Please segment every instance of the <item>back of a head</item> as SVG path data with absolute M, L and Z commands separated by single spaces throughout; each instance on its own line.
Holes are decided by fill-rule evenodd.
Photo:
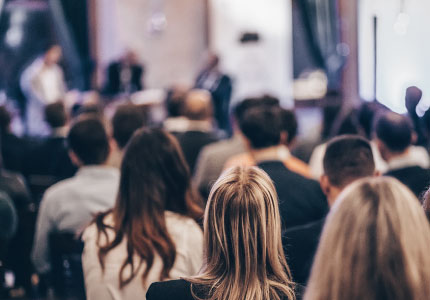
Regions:
M 67 121 L 67 117 L 66 110 L 64 104 L 64 103 L 59 101 L 51 104 L 48 104 L 45 108 L 45 119 L 49 126 L 54 129 L 62 127 L 66 125 Z
M 262 149 L 274 146 L 279 145 L 281 141 L 281 133 L 283 130 L 283 123 L 281 117 L 281 110 L 279 107 L 265 106 L 259 106 L 248 109 L 244 114 L 243 117 L 240 121 L 240 129 L 249 141 L 253 149 Z
M 9 131 L 9 127 L 11 122 L 11 116 L 9 112 L 5 106 L 0 106 L 0 131 L 4 133 Z
M 205 239 L 204 250 L 206 262 L 203 274 L 191 279 L 192 283 L 210 288 L 215 287 L 209 295 L 210 299 L 292 299 L 293 293 L 289 269 L 283 255 L 281 239 L 281 225 L 276 192 L 272 182 L 265 172 L 255 167 L 249 168 L 236 167 L 228 170 L 222 174 L 212 188 L 207 205 L 205 215 Z
M 161 129 L 143 127 L 136 131 L 126 147 L 122 162 L 118 196 L 113 212 L 114 229 L 117 239 L 103 246 L 99 256 L 102 263 L 106 254 L 111 250 L 126 236 L 130 251 L 126 260 L 124 260 L 120 275 L 120 287 L 126 286 L 137 274 L 128 272 L 128 268 L 134 269 L 145 268 L 141 279 L 145 281 L 154 262 L 154 258 L 158 255 L 163 265 L 160 271 L 159 281 L 169 278 L 169 273 L 175 263 L 176 251 L 175 245 L 167 229 L 164 212 L 169 211 L 190 217 L 197 221 L 201 219 L 203 212 L 197 195 L 191 187 L 191 175 L 178 143 L 172 135 Z M 96 219 L 97 225 L 100 231 L 105 231 L 108 225 L 103 225 L 103 214 Z M 135 255 L 141 258 L 140 263 L 136 264 Z
M 334 138 L 328 142 L 325 154 L 323 160 L 324 174 L 328 177 L 329 183 L 337 187 L 342 188 L 357 179 L 364 177 L 373 176 L 375 172 L 375 165 L 371 147 L 369 142 L 365 139 L 357 135 L 345 135 Z
M 184 112 L 185 100 L 186 97 L 189 90 L 190 89 L 186 86 L 174 86 L 168 91 L 166 99 L 167 112 L 170 118 L 171 117 L 177 117 L 182 116 Z
M 134 105 L 130 104 L 128 105 L 122 105 L 118 107 L 112 119 L 113 136 L 118 145 L 120 149 L 124 148 L 132 136 L 135 131 L 145 125 L 145 117 L 141 110 Z
M 409 118 L 405 116 L 392 112 L 386 112 L 377 118 L 375 126 L 375 132 L 378 139 L 386 146 L 388 150 L 395 153 L 402 152 L 410 146 L 412 142 L 413 130 L 413 126 Z
M 422 97 L 422 90 L 415 86 L 411 86 L 406 89 L 405 102 L 406 107 L 409 113 L 414 114 L 415 114 L 415 110 L 420 101 Z
M 290 145 L 296 137 L 298 128 L 298 124 L 296 116 L 293 110 L 281 109 L 280 114 L 281 114 L 282 128 L 287 134 L 287 144 Z
M 185 101 L 184 114 L 185 118 L 186 117 L 190 120 L 200 121 L 205 120 L 210 120 L 213 115 L 213 109 L 211 100 L 211 96 L 209 92 L 205 90 L 200 90 L 197 89 L 189 91 Z
M 325 225 L 313 267 L 311 276 L 304 299 L 321 300 L 365 299 L 372 300 L 398 300 L 409 299 L 416 300 L 427 299 L 430 292 L 430 258 L 428 251 L 430 244 L 430 229 L 423 211 L 416 198 L 408 188 L 395 179 L 388 177 L 366 178 L 353 183 L 344 190 L 330 213 Z
M 83 117 L 72 125 L 67 138 L 70 149 L 71 149 L 84 165 L 99 165 L 105 163 L 108 157 L 110 148 L 107 134 L 104 125 L 100 119 L 92 117 Z

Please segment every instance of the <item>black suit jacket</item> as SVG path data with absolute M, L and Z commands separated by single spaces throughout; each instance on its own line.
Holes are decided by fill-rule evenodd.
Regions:
M 430 182 L 430 169 L 425 169 L 419 166 L 404 167 L 406 168 L 395 169 L 391 170 L 384 174 L 384 175 L 393 177 L 397 179 L 411 189 L 411 190 L 419 199 L 429 186 Z
M 122 66 L 120 62 L 115 62 L 110 64 L 107 70 L 107 74 L 106 75 L 107 81 L 104 88 L 104 93 L 110 95 L 114 95 L 123 92 L 121 85 L 121 70 Z M 130 91 L 130 92 L 134 92 L 142 90 L 144 88 L 142 84 L 142 77 L 144 72 L 144 68 L 139 65 L 132 65 L 131 68 Z
M 319 220 L 325 217 L 328 211 L 328 206 L 327 201 L 322 191 L 318 182 L 304 177 L 287 169 L 281 161 L 263 161 L 257 165 L 268 174 L 274 183 L 278 195 L 281 218 L 284 230 L 295 226 L 302 225 Z
M 293 227 L 287 230 L 284 234 L 282 238 L 286 259 L 291 271 L 294 282 L 298 283 L 304 286 L 307 284 L 311 269 L 318 246 L 322 230 L 325 222 L 325 218 L 305 225 Z
M 186 160 L 192 173 L 194 170 L 198 155 L 203 147 L 211 143 L 218 141 L 218 138 L 215 133 L 210 132 L 194 131 L 188 131 L 186 132 L 177 134 L 176 136 L 183 151 Z
M 180 280 L 175 280 L 162 282 L 158 282 L 151 284 L 146 295 L 146 300 L 195 300 L 191 293 L 191 284 L 183 279 L 178 279 Z M 207 298 L 207 292 L 205 292 L 205 289 L 198 289 L 193 284 L 193 292 L 196 293 L 199 298 L 203 299 Z M 236 300 L 235 298 L 230 300 Z

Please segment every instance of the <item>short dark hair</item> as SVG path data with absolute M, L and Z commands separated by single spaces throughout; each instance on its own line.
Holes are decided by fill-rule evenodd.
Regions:
M 366 139 L 357 135 L 343 135 L 338 137 L 337 137 L 328 142 L 323 160 L 324 173 L 328 178 L 331 184 L 338 187 L 343 187 L 355 180 L 363 177 L 372 176 L 375 171 L 375 165 L 371 145 Z
M 283 130 L 287 132 L 288 135 L 287 140 L 287 144 L 289 144 L 293 141 L 297 134 L 298 126 L 298 124 L 296 116 L 293 110 L 281 109 L 280 113 L 281 115 L 282 126 Z
M 93 117 L 84 117 L 77 121 L 71 128 L 68 135 L 68 143 L 69 147 L 78 157 L 84 165 L 97 165 L 102 164 L 107 160 L 109 152 L 109 146 L 108 137 L 104 125 L 100 119 Z
M 125 104 L 127 105 L 122 105 L 117 108 L 114 115 L 112 119 L 113 136 L 118 145 L 121 149 L 124 148 L 136 130 L 144 126 L 145 122 L 145 117 L 143 113 L 139 108 L 134 105 L 130 104 Z
M 48 124 L 51 128 L 56 128 L 61 127 L 66 125 L 67 120 L 67 116 L 64 104 L 61 102 L 54 102 L 56 103 L 49 104 L 46 106 L 44 111 L 45 119 Z
M 11 116 L 9 112 L 6 107 L 2 105 L 1 107 L 0 105 L 0 130 L 4 131 L 5 132 L 9 130 L 9 128 L 11 121 Z
M 402 152 L 408 148 L 412 143 L 413 127 L 411 120 L 407 117 L 393 112 L 387 112 L 378 116 L 375 126 L 375 132 L 378 139 L 387 147 L 389 151 L 396 152 Z
M 280 143 L 280 138 L 282 129 L 282 124 L 280 108 L 278 107 L 257 106 L 246 111 L 239 125 L 242 132 L 248 139 L 250 142 L 253 149 L 261 149 L 281 144 Z
M 246 98 L 241 101 L 234 107 L 233 112 L 234 117 L 237 122 L 240 123 L 240 121 L 244 115 L 247 110 L 254 107 L 262 106 L 279 107 L 280 104 L 279 99 L 276 98 L 268 95 L 264 95 L 266 96 L 258 97 L 250 97 Z

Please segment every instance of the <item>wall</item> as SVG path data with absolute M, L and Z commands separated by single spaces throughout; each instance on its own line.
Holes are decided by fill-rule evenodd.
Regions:
M 191 84 L 200 66 L 201 58 L 206 48 L 205 37 L 205 10 L 204 1 L 199 0 L 96 0 L 97 20 L 97 49 L 100 69 L 104 69 L 111 60 L 118 58 L 125 49 L 130 48 L 137 52 L 141 60 L 145 63 L 146 71 L 145 84 L 150 88 L 163 88 L 175 83 Z M 151 34 L 148 28 L 151 16 L 158 12 L 164 13 L 167 23 L 166 29 L 158 34 Z

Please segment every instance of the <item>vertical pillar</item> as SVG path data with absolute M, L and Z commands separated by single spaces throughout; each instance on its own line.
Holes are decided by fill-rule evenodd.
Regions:
M 357 106 L 360 102 L 359 94 L 358 65 L 358 0 L 338 0 L 339 7 L 341 34 L 342 43 L 346 45 L 349 52 L 348 58 L 343 70 L 342 79 L 342 85 L 341 90 L 344 103 L 344 106 L 348 107 Z

